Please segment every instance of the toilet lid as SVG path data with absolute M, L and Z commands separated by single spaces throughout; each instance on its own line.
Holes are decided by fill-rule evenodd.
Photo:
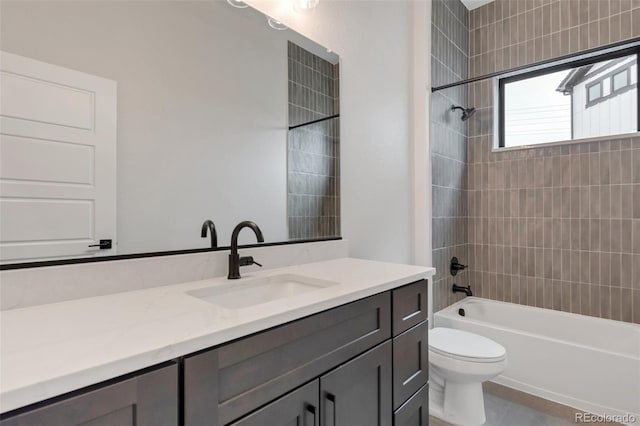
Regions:
M 483 362 L 498 361 L 504 359 L 506 355 L 506 351 L 504 347 L 491 339 L 472 333 L 456 329 L 436 327 L 430 330 L 428 335 L 429 349 L 446 356 L 450 356 L 476 362 Z

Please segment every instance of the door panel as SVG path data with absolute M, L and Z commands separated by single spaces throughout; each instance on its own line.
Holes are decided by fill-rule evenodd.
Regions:
M 8 180 L 26 180 L 46 182 L 84 184 L 93 184 L 93 172 L 94 166 L 93 161 L 95 153 L 95 147 L 55 141 L 43 141 L 38 139 L 4 135 L 0 135 L 0 148 L 4 154 L 0 159 L 0 178 Z M 56 161 L 50 160 L 56 157 Z
M 394 426 L 428 426 L 429 421 L 428 404 L 428 387 L 426 384 L 401 407 L 394 413 Z
M 391 363 L 392 357 L 391 342 L 387 341 L 381 345 L 352 360 L 329 373 L 321 377 L 321 426 L 391 426 L 392 422 L 391 383 Z
M 93 235 L 93 222 L 91 218 L 93 214 L 93 202 L 88 200 L 68 200 L 40 199 L 34 198 L 29 200 L 3 198 L 0 202 L 0 208 L 3 217 L 0 230 L 3 242 L 29 242 L 47 240 L 89 240 Z M 21 221 L 29 226 L 18 227 L 10 225 Z M 64 217 L 68 220 L 59 222 L 55 221 L 57 217 Z
M 90 90 L 83 90 L 77 87 L 71 87 L 55 83 L 55 79 L 50 79 L 40 74 L 36 74 L 40 78 L 33 78 L 30 73 L 12 68 L 7 68 L 8 72 L 2 74 L 4 81 L 2 95 L 4 101 L 0 108 L 0 112 L 3 116 L 67 127 L 73 127 L 92 131 L 94 126 L 93 117 L 94 92 Z

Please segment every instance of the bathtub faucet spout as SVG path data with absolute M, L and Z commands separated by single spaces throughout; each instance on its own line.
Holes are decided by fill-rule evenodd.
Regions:
M 471 296 L 473 295 L 471 290 L 470 285 L 466 286 L 459 286 L 455 284 L 453 284 L 452 289 L 453 293 L 460 292 L 464 292 L 467 296 Z

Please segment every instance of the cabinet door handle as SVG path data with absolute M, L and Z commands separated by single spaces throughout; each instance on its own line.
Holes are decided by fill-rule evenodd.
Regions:
M 305 411 L 305 417 L 304 426 L 317 426 L 316 421 L 316 407 L 310 404 L 306 404 Z
M 327 402 L 327 418 L 326 425 L 324 426 L 335 426 L 336 422 L 335 397 L 336 396 L 330 393 L 327 393 L 325 398 Z

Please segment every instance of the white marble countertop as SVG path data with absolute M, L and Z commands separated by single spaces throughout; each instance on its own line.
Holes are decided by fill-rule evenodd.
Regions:
M 337 282 L 335 285 L 285 299 L 276 300 L 239 311 L 225 309 L 189 295 L 185 291 L 230 283 L 224 277 L 5 311 L 0 313 L 0 412 L 4 412 L 176 358 L 203 349 L 409 283 L 433 275 L 432 268 L 345 258 L 244 274 L 239 283 L 247 279 L 288 273 Z

